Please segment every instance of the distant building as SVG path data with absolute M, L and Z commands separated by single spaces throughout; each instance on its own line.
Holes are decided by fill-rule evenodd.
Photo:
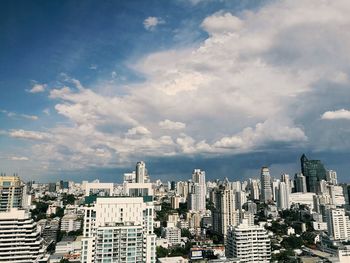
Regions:
M 271 256 L 271 247 L 270 240 L 268 236 L 267 232 L 263 227 L 257 226 L 250 226 L 245 223 L 243 223 L 235 227 L 230 227 L 227 235 L 226 252 L 226 256 L 230 258 L 239 258 L 241 263 L 248 263 L 252 262 L 259 263 L 266 263 L 270 262 Z
M 273 197 L 272 195 L 271 178 L 269 170 L 267 167 L 262 167 L 261 172 L 261 201 L 266 203 L 272 201 Z
M 297 173 L 294 178 L 295 182 L 295 191 L 298 192 L 307 192 L 306 177 L 301 173 Z
M 327 181 L 328 182 L 333 185 L 337 185 L 338 184 L 337 179 L 337 175 L 336 171 L 332 170 L 328 170 L 326 173 Z
M 0 175 L 0 212 L 4 212 L 9 211 L 13 208 L 23 208 L 26 204 L 26 190 L 25 185 L 17 175 L 11 176 L 2 175 L 1 177 Z
M 309 160 L 304 153 L 301 157 L 301 168 L 302 174 L 306 177 L 307 191 L 310 192 L 317 193 L 319 189 L 319 182 L 322 180 L 326 180 L 326 170 L 324 166 L 321 162 L 320 160 Z
M 69 215 L 64 215 L 61 220 L 61 231 L 69 232 L 74 231 L 80 230 L 81 228 L 82 223 L 78 216 L 73 214 L 67 214 Z
M 172 226 L 174 227 L 166 227 L 162 229 L 162 237 L 166 238 L 168 240 L 168 244 L 171 246 L 178 245 L 181 243 L 181 231 L 179 228 Z
M 200 170 L 201 169 L 196 169 L 193 171 L 192 178 L 191 189 L 189 199 L 189 210 L 193 211 L 194 212 L 201 212 L 201 213 L 206 211 L 206 187 L 205 172 Z

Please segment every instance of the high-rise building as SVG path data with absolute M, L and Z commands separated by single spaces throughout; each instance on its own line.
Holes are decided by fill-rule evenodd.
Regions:
M 0 175 L 0 212 L 10 211 L 13 208 L 22 208 L 25 206 L 26 200 L 26 190 L 25 185 L 17 175 L 11 176 L 2 175 L 1 177 Z
M 327 170 L 326 174 L 327 178 L 327 182 L 333 185 L 337 185 L 338 181 L 337 183 L 337 175 L 336 171 L 332 170 Z
M 236 227 L 232 227 L 228 230 L 226 248 L 226 257 L 233 258 L 239 258 L 241 263 L 249 262 L 262 263 L 266 263 L 270 262 L 271 256 L 271 246 L 267 231 L 262 227 L 256 225 L 252 226 L 247 223 L 248 222 L 244 222 Z
M 189 210 L 193 211 L 194 212 L 205 212 L 206 208 L 206 189 L 205 172 L 200 170 L 201 169 L 196 169 L 193 171 L 192 178 L 191 189 L 189 199 Z
M 349 217 L 345 214 L 345 209 L 341 208 L 335 208 L 333 209 L 328 209 L 326 212 L 327 225 L 328 233 L 329 237 L 333 240 L 338 240 L 342 241 L 350 239 L 350 221 Z
M 23 263 L 31 263 L 38 262 L 38 260 L 43 258 L 45 253 L 45 248 L 43 244 L 43 240 L 40 236 L 40 233 L 37 229 L 37 225 L 30 216 L 30 214 L 24 210 L 19 210 L 14 208 L 7 212 L 0 212 L 0 262 Z
M 301 157 L 301 171 L 302 173 L 306 178 L 307 191 L 317 193 L 319 189 L 319 182 L 322 180 L 326 180 L 326 170 L 324 166 L 321 162 L 320 160 L 309 160 L 304 153 Z
M 250 180 L 248 187 L 250 193 L 249 197 L 250 195 L 250 200 L 259 200 L 260 194 L 259 184 L 258 180 Z
M 288 187 L 285 182 L 280 182 L 279 185 L 278 194 L 277 205 L 280 210 L 284 210 L 289 209 L 289 200 L 290 192 L 288 188 Z
M 145 196 L 143 197 L 97 197 L 93 204 L 85 207 L 84 226 L 82 244 L 82 263 L 114 262 L 125 263 L 147 262 L 152 263 L 156 262 L 155 250 L 156 238 L 153 232 L 154 205 L 151 196 Z
M 261 201 L 264 202 L 268 202 L 272 201 L 273 197 L 272 195 L 271 178 L 269 170 L 267 167 L 262 167 L 261 172 Z
M 295 176 L 295 191 L 298 192 L 303 192 L 303 193 L 307 192 L 306 178 L 305 177 L 302 173 L 296 173 Z
M 149 182 L 149 178 L 148 173 L 146 168 L 146 164 L 142 161 L 138 162 L 137 161 L 136 168 L 136 183 L 147 183 Z
M 212 212 L 213 224 L 213 231 L 224 238 L 226 237 L 227 231 L 230 225 L 235 226 L 239 223 L 239 211 L 237 211 L 236 206 L 235 198 L 236 196 L 234 190 L 226 189 L 224 188 L 216 190 L 215 195 L 216 195 L 215 200 L 214 208 Z

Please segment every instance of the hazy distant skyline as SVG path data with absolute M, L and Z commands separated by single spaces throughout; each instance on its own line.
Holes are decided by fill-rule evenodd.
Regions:
M 350 23 L 350 1 L 309 0 L 255 1 L 174 0 L 174 1 L 4 1 L 0 2 L 0 58 L 0 171 L 10 174 L 17 173 L 27 179 L 47 181 L 63 178 L 77 181 L 96 178 L 119 181 L 122 173 L 133 169 L 138 160 L 146 161 L 153 179 L 189 178 L 193 168 L 205 169 L 209 179 L 227 177 L 233 180 L 257 175 L 261 165 L 271 166 L 272 175 L 278 177 L 281 172 L 300 172 L 299 158 L 304 151 L 310 159 L 321 159 L 327 168 L 337 170 L 341 182 L 346 180 L 350 166 L 350 106 L 349 77 L 350 37 L 348 30 Z

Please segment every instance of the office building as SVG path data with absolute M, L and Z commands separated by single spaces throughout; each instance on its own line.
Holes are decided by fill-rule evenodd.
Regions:
M 279 184 L 278 195 L 277 202 L 277 206 L 280 210 L 284 210 L 289 209 L 289 201 L 290 191 L 288 188 L 288 187 L 285 182 L 280 182 Z
M 66 214 L 68 215 L 64 215 L 61 220 L 61 231 L 64 231 L 68 233 L 68 232 L 80 230 L 81 228 L 82 223 L 78 216 L 74 214 Z
M 301 171 L 302 173 L 306 178 L 307 191 L 310 192 L 317 193 L 319 190 L 319 182 L 322 180 L 326 180 L 326 170 L 324 166 L 321 162 L 320 160 L 309 160 L 304 153 L 301 157 Z
M 262 167 L 261 172 L 261 201 L 266 203 L 272 201 L 273 197 L 272 195 L 271 178 L 269 170 L 267 167 Z
M 171 226 L 169 228 L 169 226 L 162 229 L 162 237 L 168 240 L 168 244 L 171 246 L 179 245 L 181 242 L 181 229 L 177 228 L 179 227 Z
M 146 164 L 142 161 L 138 162 L 137 161 L 136 168 L 136 172 L 135 179 L 136 183 L 149 183 L 149 179 L 148 172 L 146 168 Z
M 254 226 L 248 225 L 245 221 L 243 223 L 235 227 L 230 227 L 228 231 L 227 237 L 226 250 L 226 257 L 231 258 L 239 258 L 241 263 L 248 263 L 252 262 L 259 263 L 266 263 L 270 262 L 271 256 L 271 247 L 270 240 L 268 236 L 267 231 L 262 227 L 255 225 Z

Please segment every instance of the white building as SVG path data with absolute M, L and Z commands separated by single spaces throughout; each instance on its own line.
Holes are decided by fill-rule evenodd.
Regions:
M 239 211 L 237 211 L 235 198 L 236 196 L 234 190 L 226 189 L 220 189 L 215 192 L 215 201 L 214 208 L 212 212 L 213 224 L 213 231 L 218 234 L 224 237 L 226 236 L 229 226 L 236 226 L 239 222 Z
M 326 212 L 327 223 L 328 235 L 331 239 L 335 240 L 339 240 L 341 241 L 350 239 L 350 221 L 349 217 L 345 215 L 345 209 L 341 208 L 336 208 L 334 209 L 328 209 Z
M 262 202 L 267 202 L 272 201 L 273 197 L 272 192 L 271 182 L 271 178 L 269 170 L 267 167 L 262 167 L 261 172 L 261 198 L 260 198 Z
M 289 196 L 289 206 L 293 205 L 294 204 L 299 204 L 306 205 L 312 209 L 314 209 L 314 199 L 315 193 L 309 192 L 304 192 L 306 193 L 300 192 L 296 192 L 298 193 L 291 193 Z
M 284 210 L 289 209 L 289 198 L 290 194 L 289 185 L 285 185 L 287 184 L 284 182 L 280 182 L 279 185 L 277 203 L 277 205 L 280 210 Z
M 82 263 L 115 262 L 123 263 L 126 262 L 147 262 L 152 263 L 156 262 L 155 250 L 156 238 L 153 232 L 153 225 L 154 209 L 152 197 L 145 196 L 143 197 L 112 197 L 104 198 L 98 197 L 92 206 L 85 207 L 84 230 L 82 244 Z
M 333 185 L 337 185 L 338 181 L 337 183 L 337 175 L 336 171 L 332 170 L 327 170 L 326 174 L 327 182 L 328 182 Z
M 189 210 L 190 210 L 194 212 L 199 212 L 204 213 L 206 209 L 206 189 L 205 176 L 205 172 L 200 170 L 201 169 L 195 169 L 193 172 L 192 177 L 192 181 L 190 194 L 189 199 Z
M 300 192 L 305 193 L 307 192 L 306 177 L 301 173 L 298 173 L 296 174 L 295 175 L 295 186 L 296 192 Z
M 100 183 L 99 180 L 94 180 L 93 182 L 89 182 L 85 181 L 82 182 L 82 187 L 85 193 L 85 196 L 88 196 L 92 194 L 97 194 L 103 196 L 111 196 L 113 193 L 114 187 L 113 183 Z
M 229 258 L 239 258 L 242 263 L 246 262 L 265 263 L 270 262 L 271 256 L 271 247 L 270 240 L 268 236 L 267 231 L 262 227 L 256 225 L 254 226 L 250 226 L 245 223 L 243 223 L 235 227 L 232 227 L 228 230 L 226 248 L 226 256 Z
M 29 213 L 24 210 L 18 210 L 14 208 L 7 212 L 0 212 L 0 262 L 23 263 L 33 263 L 44 256 L 45 249 L 43 245 L 43 240 L 40 236 L 40 233 L 37 229 L 37 225 L 31 218 Z
M 338 254 L 339 263 L 346 263 L 350 262 L 350 246 L 342 246 L 344 247 L 339 247 L 338 250 L 337 254 Z
M 80 229 L 81 227 L 81 221 L 78 217 L 77 215 L 73 214 L 66 214 L 68 215 L 64 215 L 61 220 L 61 231 L 69 232 L 74 231 L 76 231 Z
M 171 246 L 178 245 L 181 243 L 181 230 L 178 228 L 173 226 L 171 227 L 166 227 L 162 229 L 162 237 L 163 237 L 168 240 L 168 244 Z

